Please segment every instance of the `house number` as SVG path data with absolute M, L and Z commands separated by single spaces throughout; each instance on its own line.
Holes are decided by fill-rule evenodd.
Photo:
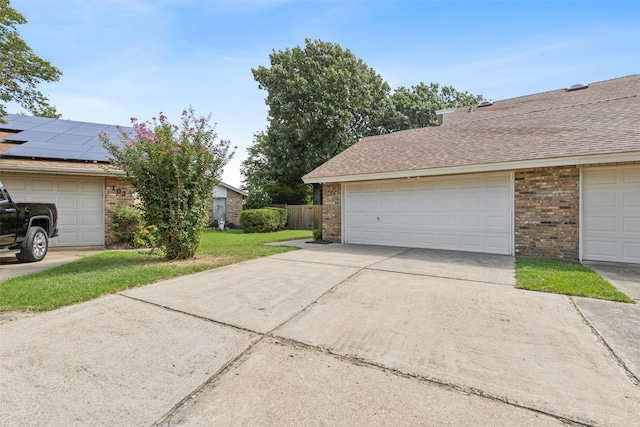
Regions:
M 112 189 L 117 195 L 126 196 L 127 192 L 126 190 L 120 188 L 116 188 L 115 185 L 111 187 L 113 188 Z

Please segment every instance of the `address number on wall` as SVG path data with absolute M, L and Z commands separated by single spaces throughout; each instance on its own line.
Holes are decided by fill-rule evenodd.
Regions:
M 126 189 L 118 188 L 117 189 L 115 185 L 111 187 L 113 188 L 112 189 L 117 195 L 126 196 L 127 192 L 127 190 Z

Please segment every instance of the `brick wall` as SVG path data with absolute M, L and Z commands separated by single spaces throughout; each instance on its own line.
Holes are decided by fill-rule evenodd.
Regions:
M 240 214 L 243 209 L 243 198 L 242 194 L 236 192 L 231 190 L 227 190 L 226 207 L 226 222 L 236 224 L 234 225 L 239 225 L 239 220 Z M 213 220 L 213 198 L 208 203 L 207 208 L 208 224 L 211 224 Z
M 541 257 L 574 260 L 579 259 L 579 169 L 575 167 L 553 167 L 519 170 L 515 172 L 515 205 L 514 209 L 515 245 L 515 256 Z
M 110 215 L 119 204 L 134 205 L 138 202 L 134 196 L 133 187 L 128 183 L 122 179 L 114 176 L 110 176 L 105 178 L 105 245 L 108 246 L 115 244 L 118 240 L 113 234 L 113 232 Z
M 325 183 L 323 186 L 323 239 L 329 241 L 337 243 L 341 242 L 341 183 Z
M 234 191 L 229 190 L 227 191 L 226 212 L 226 221 L 239 226 L 239 221 L 241 211 L 242 213 L 243 205 L 242 203 L 243 199 L 243 195 Z

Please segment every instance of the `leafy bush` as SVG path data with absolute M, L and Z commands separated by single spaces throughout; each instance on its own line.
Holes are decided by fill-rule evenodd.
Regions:
M 134 129 L 131 134 L 120 128 L 120 143 L 111 141 L 105 131 L 101 132 L 100 138 L 105 149 L 109 152 L 112 165 L 125 172 L 125 179 L 131 183 L 139 196 L 143 207 L 145 223 L 157 225 L 159 243 L 165 247 L 167 260 L 193 258 L 199 245 L 202 230 L 207 224 L 207 212 L 213 187 L 218 184 L 223 168 L 234 154 L 229 141 L 217 139 L 214 127 L 209 124 L 211 117 L 196 117 L 193 108 L 183 111 L 180 125 L 172 125 L 163 113 L 149 122 L 141 123 L 135 118 L 131 119 Z
M 322 230 L 323 229 L 315 229 L 312 231 L 313 235 L 313 239 L 316 240 L 322 240 L 323 235 Z
M 156 248 L 159 242 L 158 235 L 158 229 L 155 225 L 151 225 L 143 228 L 139 228 L 133 235 L 130 246 L 134 248 Z
M 290 216 L 290 214 L 287 209 L 269 207 L 265 209 L 267 209 L 274 210 L 277 214 L 279 217 L 279 223 L 281 224 L 281 228 L 278 230 L 282 230 L 285 229 L 288 223 Z
M 142 219 L 142 213 L 138 209 L 128 205 L 120 204 L 110 213 L 110 217 L 114 236 L 118 238 L 121 243 L 128 244 L 130 243 L 136 231 L 141 227 Z
M 285 209 L 275 208 L 266 208 L 262 209 L 244 210 L 240 215 L 240 227 L 247 233 L 263 233 L 279 231 L 284 229 L 288 220 L 289 214 Z

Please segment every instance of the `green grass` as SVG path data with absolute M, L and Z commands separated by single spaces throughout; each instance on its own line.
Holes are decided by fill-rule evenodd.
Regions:
M 263 234 L 245 234 L 240 230 L 230 230 L 226 232 L 215 232 L 208 230 L 203 233 L 196 259 L 191 260 L 167 262 L 160 253 L 148 251 L 108 251 L 84 257 L 73 262 L 37 273 L 22 276 L 0 282 L 0 312 L 15 311 L 45 311 L 88 300 L 107 294 L 115 293 L 130 288 L 247 260 L 293 250 L 293 247 L 264 245 L 264 243 L 297 239 L 311 238 L 311 231 L 293 230 Z
M 618 290 L 606 280 L 591 269 L 580 264 L 553 260 L 543 259 L 517 258 L 516 263 L 516 288 L 530 290 L 563 294 L 631 303 L 635 302 L 626 295 Z

